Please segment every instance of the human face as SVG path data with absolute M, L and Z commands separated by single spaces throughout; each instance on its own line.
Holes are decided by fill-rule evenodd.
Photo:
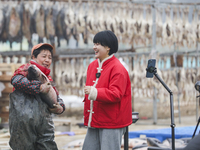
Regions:
M 33 60 L 34 60 L 40 65 L 44 66 L 45 68 L 49 68 L 52 62 L 52 58 L 51 53 L 49 50 L 42 50 L 38 55 L 36 59 L 33 55 Z
M 94 43 L 93 50 L 94 48 L 95 54 L 95 58 L 101 59 L 99 60 L 102 61 L 106 58 L 109 57 L 109 53 L 108 55 L 110 48 L 106 46 L 102 46 L 102 45 L 98 43 Z

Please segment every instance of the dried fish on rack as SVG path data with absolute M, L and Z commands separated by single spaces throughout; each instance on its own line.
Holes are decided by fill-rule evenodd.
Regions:
M 57 37 L 57 41 L 58 45 L 56 46 L 60 47 L 61 46 L 60 44 L 60 40 L 64 38 L 66 38 L 65 30 L 66 26 L 65 22 L 64 21 L 65 12 L 65 8 L 63 5 L 61 9 L 57 8 L 58 14 L 57 12 L 56 23 L 56 29 L 55 33 Z
M 33 45 L 32 42 L 32 38 L 33 30 L 31 24 L 32 26 L 32 15 L 30 10 L 30 6 L 27 4 L 22 4 L 22 11 L 21 9 L 22 13 L 21 11 L 22 19 L 22 29 L 23 37 L 24 35 L 27 40 L 29 45 L 29 49 L 31 49 Z
M 82 2 L 83 1 L 79 0 L 77 11 L 78 11 L 76 15 L 76 24 L 77 32 L 82 35 L 83 40 L 86 45 L 88 41 L 87 38 L 86 22 L 86 15 L 83 7 L 84 7 Z
M 146 6 L 146 11 L 145 9 L 146 13 L 146 16 L 145 21 L 146 19 L 145 30 L 144 28 L 145 32 L 144 35 L 146 38 L 147 40 L 148 38 L 148 44 L 149 46 L 152 42 L 152 27 L 153 29 L 152 24 L 152 10 L 150 5 L 148 6 Z
M 2 34 L 4 26 L 5 19 L 3 9 L 1 7 L 0 12 L 0 36 Z
M 199 7 L 178 5 L 171 7 L 173 5 L 167 4 L 165 8 L 162 4 L 155 5 L 147 4 L 143 4 L 135 2 L 119 2 L 95 1 L 91 0 L 85 1 L 80 0 L 76 1 L 68 0 L 70 1 L 51 1 L 47 2 L 37 1 L 29 1 L 13 2 L 12 6 L 10 1 L 4 2 L 0 2 L 1 9 L 0 10 L 0 41 L 20 42 L 23 36 L 27 38 L 30 48 L 33 33 L 37 34 L 39 38 L 38 42 L 43 42 L 43 39 L 47 39 L 53 46 L 57 37 L 58 48 L 60 45 L 60 39 L 65 39 L 69 45 L 70 38 L 76 39 L 78 48 L 79 39 L 81 34 L 83 41 L 86 45 L 90 41 L 92 41 L 93 34 L 101 30 L 111 30 L 119 37 L 119 41 L 125 44 L 130 44 L 133 48 L 135 44 L 140 45 L 148 45 L 152 43 L 152 22 L 153 15 L 152 10 L 156 9 L 156 28 L 157 42 L 161 43 L 164 46 L 172 46 L 175 42 L 177 46 L 183 47 L 185 46 L 190 47 L 194 45 L 196 41 L 200 41 L 200 39 Z M 4 22 L 6 22 L 6 29 L 2 29 Z M 187 21 L 189 16 L 192 20 L 191 22 Z
M 38 39 L 38 43 L 43 43 L 43 39 L 46 35 L 45 34 L 45 9 L 43 5 L 41 4 L 39 7 L 39 9 L 36 9 L 34 13 L 33 20 L 33 25 L 34 33 L 37 33 L 39 37 Z
M 7 19 L 6 22 L 6 30 L 8 34 L 8 39 L 10 43 L 10 47 L 12 50 L 12 42 L 20 42 L 21 44 L 22 40 L 22 20 L 20 15 L 21 5 L 14 5 L 10 7 L 9 8 L 7 12 L 6 19 Z
M 200 9 L 195 10 L 197 11 L 197 15 L 195 19 L 196 29 L 197 41 L 200 42 L 200 18 L 199 20 L 200 16 Z
M 5 11 L 5 7 L 1 7 L 3 8 L 0 8 L 0 41 L 5 42 L 6 42 L 7 38 L 6 29 L 6 22 Z
M 55 32 L 56 28 L 56 18 L 57 16 L 56 9 L 52 6 L 48 8 L 44 11 L 46 12 L 45 19 L 46 29 L 45 27 L 46 31 L 46 38 L 51 41 L 50 42 L 53 46 L 55 43 L 55 39 L 56 33 L 55 35 L 56 30 Z
M 164 46 L 168 44 L 170 46 L 173 44 L 172 39 L 172 35 L 173 37 L 172 32 L 172 28 L 173 22 L 172 22 L 170 14 L 171 8 L 167 7 L 168 8 L 165 8 L 166 19 L 163 26 L 164 26 L 162 34 L 162 39 L 161 44 Z
M 163 27 L 162 18 L 163 12 L 163 8 L 159 7 L 157 7 L 156 10 L 156 36 L 157 40 L 156 38 L 157 42 L 157 43 L 161 43 L 162 37 L 162 33 L 164 29 Z
M 74 20 L 75 16 L 75 12 L 73 11 L 74 5 L 70 0 L 68 3 L 68 7 L 66 8 L 68 8 L 65 12 L 65 16 L 64 21 L 66 25 L 65 33 L 66 35 L 66 39 L 70 39 L 70 38 L 73 34 L 73 29 L 75 25 L 75 18 Z M 69 40 L 67 40 L 68 45 L 69 44 Z

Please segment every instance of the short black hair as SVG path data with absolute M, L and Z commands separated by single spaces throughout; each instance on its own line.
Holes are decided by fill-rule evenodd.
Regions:
M 98 43 L 102 45 L 103 46 L 108 46 L 110 48 L 109 55 L 110 55 L 117 52 L 118 50 L 118 40 L 116 36 L 113 32 L 109 30 L 105 30 L 105 31 L 98 32 L 94 37 L 93 39 L 93 43 Z
M 32 54 L 36 59 L 39 53 L 40 54 L 41 51 L 44 50 L 49 50 L 51 54 L 52 58 L 53 56 L 53 51 L 52 47 L 51 47 L 47 45 L 44 45 L 40 47 L 39 48 L 34 50 Z

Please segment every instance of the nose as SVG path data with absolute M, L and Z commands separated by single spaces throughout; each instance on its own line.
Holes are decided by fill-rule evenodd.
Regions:
M 96 49 L 96 44 L 94 44 L 93 49 Z
M 50 62 L 51 59 L 47 57 L 46 57 L 45 61 L 48 62 Z

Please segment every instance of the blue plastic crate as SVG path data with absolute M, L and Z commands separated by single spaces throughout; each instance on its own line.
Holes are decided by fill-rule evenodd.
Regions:
M 169 138 L 171 138 L 171 128 L 166 128 L 162 129 L 146 130 L 134 131 L 130 131 L 129 134 L 129 138 L 137 138 L 141 136 L 142 135 L 146 135 L 144 136 L 149 137 L 156 138 L 162 142 L 166 139 Z M 185 138 L 191 138 L 193 134 L 196 127 L 197 126 L 189 126 L 187 127 L 175 127 L 175 137 L 176 139 Z M 197 134 L 199 133 L 200 127 L 198 127 L 196 133 Z

